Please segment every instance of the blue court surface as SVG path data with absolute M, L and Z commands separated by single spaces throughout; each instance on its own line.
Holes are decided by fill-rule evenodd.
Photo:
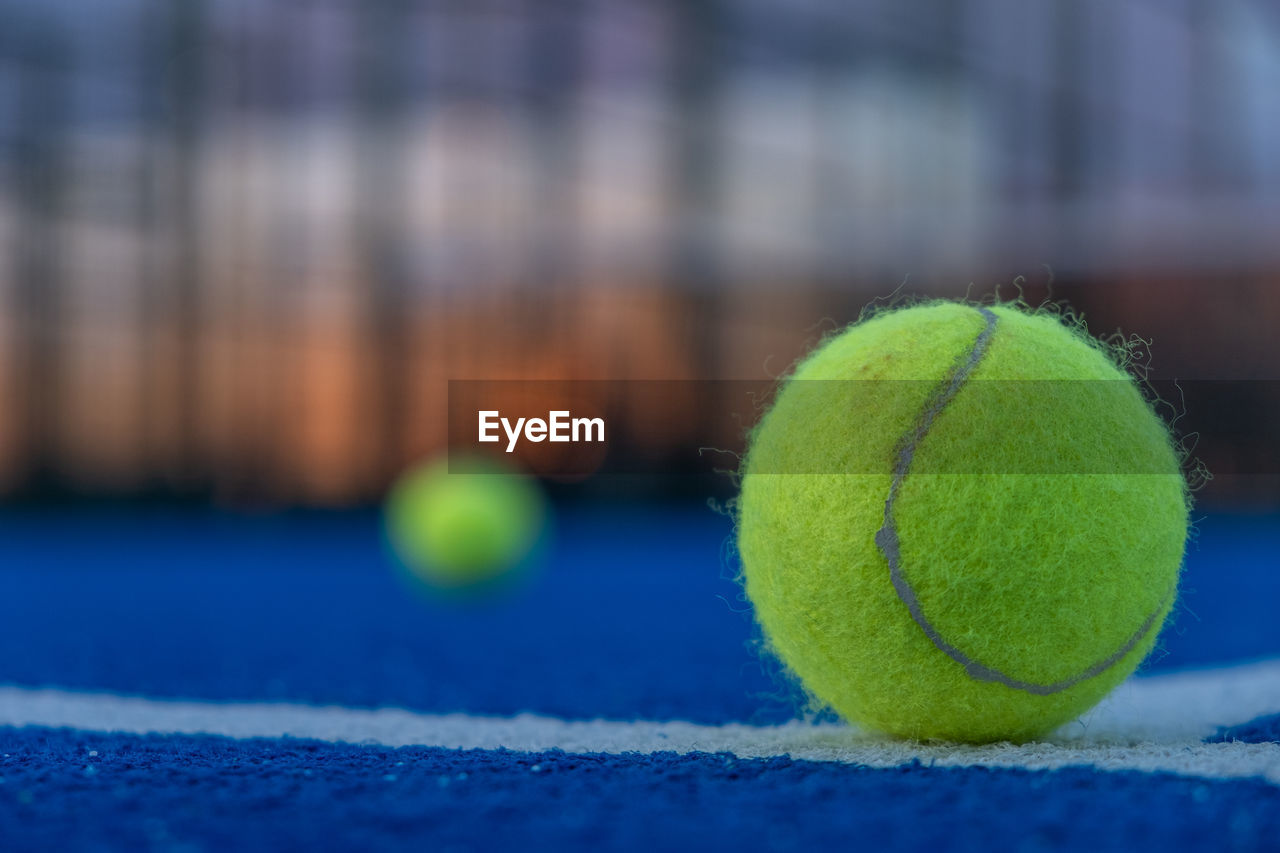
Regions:
M 892 741 L 801 714 L 798 694 L 756 653 L 754 624 L 734 578 L 728 519 L 701 505 L 683 507 L 560 508 L 539 569 L 517 586 L 480 598 L 436 597 L 411 587 L 391 563 L 374 512 L 259 515 L 131 509 L 11 510 L 0 518 L 0 849 L 9 850 L 547 849 L 1280 850 L 1280 518 L 1202 515 L 1189 550 L 1177 614 L 1142 673 L 1093 712 L 1041 743 L 974 747 Z

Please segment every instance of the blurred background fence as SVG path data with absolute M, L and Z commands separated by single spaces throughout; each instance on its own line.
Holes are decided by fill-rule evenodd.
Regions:
M 1020 276 L 1033 301 L 1052 291 L 1085 312 L 1095 333 L 1121 328 L 1153 340 L 1155 375 L 1201 382 L 1209 426 L 1197 450 L 1218 476 L 1206 495 L 1230 503 L 1280 504 L 1275 426 L 1280 420 L 1280 10 L 1265 0 L 579 0 L 553 4 L 488 0 L 0 0 L 0 491 L 15 498 L 186 496 L 238 504 L 349 504 L 374 500 L 402 466 L 444 444 L 448 379 L 756 379 L 780 373 L 822 333 L 895 288 L 934 295 L 983 294 Z M 657 458 L 689 436 L 653 423 L 624 431 L 634 450 Z M 696 423 L 707 401 L 690 394 L 660 420 Z

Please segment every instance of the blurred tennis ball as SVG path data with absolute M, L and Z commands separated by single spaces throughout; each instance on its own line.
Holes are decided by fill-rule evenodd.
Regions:
M 535 480 L 487 458 L 452 456 L 416 466 L 399 477 L 386 499 L 384 516 L 388 538 L 400 561 L 416 578 L 433 587 L 448 590 L 487 585 L 529 564 L 546 526 L 548 511 L 545 497 Z

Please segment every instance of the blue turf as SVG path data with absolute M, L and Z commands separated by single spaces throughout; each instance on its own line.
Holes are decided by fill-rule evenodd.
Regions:
M 15 516 L 0 520 L 0 646 L 8 650 L 0 681 L 203 698 L 278 699 L 498 713 L 532 710 L 571 717 L 746 719 L 771 703 L 753 694 L 775 689 L 747 647 L 751 627 L 734 583 L 720 577 L 725 525 L 703 507 L 698 512 L 627 511 L 571 514 L 560 519 L 542 572 L 508 594 L 481 601 L 436 600 L 417 594 L 390 565 L 373 513 L 249 518 L 233 516 L 117 513 Z
M 1208 781 L 1158 774 L 927 768 L 916 764 L 888 771 L 787 759 L 745 760 L 719 754 L 603 756 L 331 745 L 305 741 L 238 741 L 215 738 L 112 736 L 37 729 L 0 730 L 0 834 L 6 851 L 130 849 L 201 850 L 359 849 L 506 850 L 791 850 L 850 849 L 916 851 L 1054 850 L 1275 850 L 1280 836 L 1280 788 L 1254 780 Z
M 1280 714 L 1261 717 L 1243 724 L 1221 728 L 1215 736 L 1208 738 L 1206 742 L 1280 743 Z
M 753 628 L 721 554 L 729 523 L 704 507 L 661 509 L 612 508 L 561 512 L 541 576 L 494 601 L 431 601 L 410 591 L 389 565 L 372 512 L 249 517 L 210 513 L 90 511 L 0 514 L 0 682 L 109 690 L 208 699 L 272 699 L 506 714 L 526 710 L 573 717 L 772 721 L 790 715 L 791 705 L 748 648 Z M 1199 537 L 1189 554 L 1182 607 L 1153 669 L 1280 654 L 1280 622 L 1271 615 L 1280 594 L 1280 525 L 1275 520 L 1210 518 L 1200 523 Z

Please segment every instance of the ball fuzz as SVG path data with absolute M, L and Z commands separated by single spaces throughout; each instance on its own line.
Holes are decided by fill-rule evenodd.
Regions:
M 799 365 L 751 436 L 738 507 L 738 540 L 745 585 L 768 645 L 816 699 L 855 724 L 902 737 L 978 742 L 1033 739 L 1080 715 L 1129 675 L 1149 652 L 1174 601 L 1188 522 L 1188 494 L 1178 449 L 1140 389 L 1104 347 L 1051 313 L 943 302 L 880 313 L 831 339 Z
M 484 459 L 456 457 L 434 461 L 410 470 L 397 481 L 386 500 L 384 518 L 388 538 L 401 563 L 414 577 L 434 588 L 449 590 L 486 586 L 527 563 L 543 532 L 547 511 L 545 500 L 535 481 Z

